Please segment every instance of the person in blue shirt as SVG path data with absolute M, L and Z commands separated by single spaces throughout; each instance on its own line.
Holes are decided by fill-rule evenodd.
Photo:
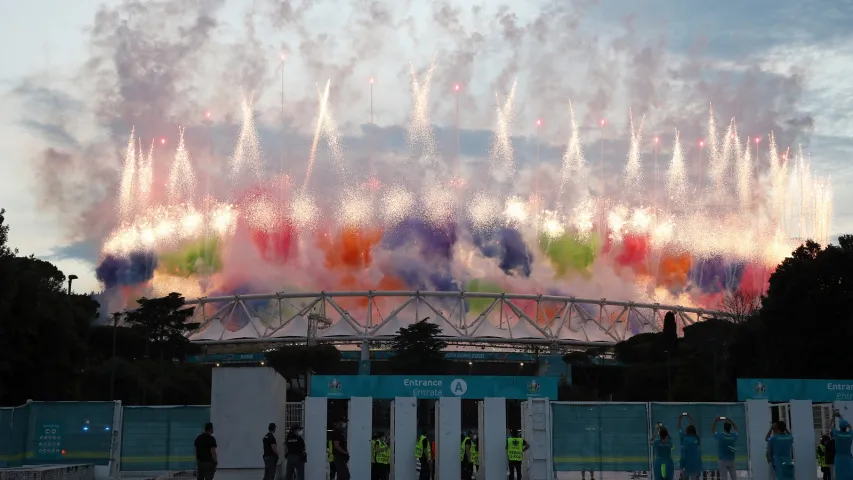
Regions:
M 674 447 L 673 442 L 666 428 L 660 423 L 658 423 L 656 435 L 652 436 L 649 442 L 653 445 L 654 465 L 654 476 L 655 480 L 673 480 L 674 474 L 674 469 L 672 457 L 672 451 Z
M 678 420 L 678 424 L 681 447 L 681 454 L 680 465 L 683 472 L 683 476 L 689 479 L 693 479 L 698 480 L 702 471 L 702 462 L 700 444 L 700 440 L 695 425 L 691 416 L 687 413 L 683 413 Z M 689 423 L 685 429 L 682 429 L 682 423 L 684 418 L 688 419 Z
M 768 455 L 777 479 L 780 480 L 793 480 L 794 476 L 793 451 L 793 438 L 784 421 L 780 421 L 775 424 L 775 432 L 767 439 L 768 447 Z
M 718 416 L 713 421 L 711 428 L 714 437 L 718 443 L 718 469 L 721 480 L 726 480 L 727 476 L 729 480 L 736 480 L 736 469 L 735 465 L 736 451 L 735 444 L 738 438 L 739 434 L 738 428 L 734 421 L 725 417 Z M 719 421 L 723 421 L 723 432 L 717 431 L 717 425 Z
M 837 419 L 838 429 L 833 426 L 832 435 L 835 440 L 835 460 L 834 464 L 835 470 L 835 478 L 832 480 L 853 480 L 853 453 L 850 452 L 853 447 L 853 434 L 850 423 L 841 416 L 840 412 L 836 409 L 835 418 Z

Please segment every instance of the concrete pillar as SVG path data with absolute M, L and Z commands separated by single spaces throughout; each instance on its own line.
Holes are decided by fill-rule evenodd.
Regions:
M 461 477 L 460 449 L 461 443 L 461 399 L 457 397 L 440 397 L 437 407 L 438 417 L 436 440 L 436 454 L 438 462 L 437 468 L 438 478 L 456 479 Z
M 816 444 L 814 432 L 814 420 L 811 400 L 790 400 L 791 431 L 793 436 L 794 464 L 795 469 L 794 478 L 803 479 L 814 477 L 817 471 L 816 454 Z
M 508 462 L 506 451 L 507 440 L 506 421 L 506 398 L 485 398 L 483 402 L 484 430 L 481 434 L 484 441 L 483 457 L 480 464 L 484 469 L 484 478 L 489 479 L 505 478 Z
M 305 397 L 304 409 L 305 422 L 304 429 L 304 438 L 306 445 L 307 462 L 305 466 L 305 472 L 306 478 L 325 478 L 328 467 L 328 460 L 327 449 L 328 441 L 327 428 L 328 408 L 327 399 L 323 397 Z
M 218 444 L 219 469 L 260 469 L 264 467 L 262 458 L 261 441 L 267 430 L 269 423 L 275 423 L 281 428 L 276 434 L 278 444 L 282 446 L 286 433 L 284 429 L 286 417 L 286 400 L 287 382 L 270 367 L 215 367 L 212 372 L 211 405 L 211 421 L 214 426 L 214 434 Z
M 348 450 L 350 454 L 349 469 L 353 479 L 370 478 L 371 474 L 371 450 L 372 428 L 373 398 L 369 397 L 352 397 L 349 402 L 349 409 L 347 422 Z
M 414 449 L 417 438 L 417 403 L 415 397 L 396 397 L 392 405 L 392 446 L 393 464 L 392 475 L 395 480 L 406 480 L 416 478 Z
M 769 404 L 767 400 L 755 400 L 751 399 L 746 401 L 747 427 L 747 433 L 749 441 L 748 450 L 751 478 L 754 480 L 769 480 L 770 476 L 769 464 L 766 460 L 766 442 L 765 437 L 771 423 L 771 414 Z

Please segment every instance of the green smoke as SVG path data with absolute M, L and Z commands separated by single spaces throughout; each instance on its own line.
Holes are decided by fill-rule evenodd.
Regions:
M 571 272 L 585 273 L 589 271 L 590 266 L 594 263 L 600 247 L 600 242 L 598 236 L 592 232 L 587 239 L 581 239 L 569 233 L 565 233 L 558 237 L 553 237 L 543 234 L 539 236 L 539 245 L 541 250 L 549 259 L 556 270 L 557 276 L 561 277 Z
M 204 239 L 199 239 L 183 245 L 177 250 L 158 254 L 158 270 L 169 275 L 187 277 L 198 274 L 208 274 L 218 272 L 222 267 L 222 263 L 219 240 L 215 237 Z
M 493 293 L 503 293 L 504 289 L 500 285 L 480 279 L 473 279 L 464 285 L 464 290 L 468 292 Z M 478 314 L 484 311 L 494 300 L 490 298 L 466 298 L 469 308 L 469 313 Z

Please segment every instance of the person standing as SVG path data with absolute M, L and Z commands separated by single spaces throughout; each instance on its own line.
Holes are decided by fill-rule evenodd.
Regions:
M 472 439 L 470 447 L 470 459 L 473 466 L 473 470 L 475 474 L 480 470 L 479 448 L 478 445 L 478 436 L 476 433 L 472 435 Z
M 423 431 L 416 440 L 415 451 L 415 457 L 419 464 L 419 474 L 418 476 L 419 480 L 431 480 L 431 474 L 430 464 L 431 456 L 431 451 L 430 442 Z
M 853 447 L 853 434 L 850 423 L 841 416 L 840 412 L 836 409 L 835 416 L 837 420 L 837 429 L 834 424 L 832 434 L 835 441 L 835 447 L 834 470 L 836 479 L 841 480 L 853 480 L 853 453 L 850 452 Z
M 472 441 L 468 432 L 464 433 L 460 449 L 461 465 L 461 476 L 462 480 L 471 480 L 473 475 L 473 464 L 471 460 L 471 447 Z
M 658 423 L 657 432 L 650 440 L 653 446 L 654 462 L 654 480 L 673 480 L 674 469 L 672 457 L 673 443 L 669 435 L 667 428 L 664 427 L 662 423 Z
M 348 450 L 346 430 L 346 423 L 342 421 L 337 421 L 332 432 L 332 440 L 336 478 L 339 480 L 350 480 L 350 474 L 348 468 L 349 455 Z
M 521 470 L 523 457 L 523 453 L 529 449 L 529 444 L 522 438 L 517 430 L 512 430 L 510 436 L 507 440 L 507 444 L 506 448 L 507 452 L 509 467 L 509 480 L 522 480 L 522 475 Z
M 302 437 L 302 426 L 295 425 L 290 428 L 285 440 L 285 457 L 287 461 L 285 472 L 285 480 L 293 480 L 295 475 L 296 480 L 304 480 L 304 474 L 305 464 L 307 460 L 305 443 Z M 275 480 L 274 476 L 269 480 Z
M 335 464 L 334 447 L 332 437 L 330 432 L 327 436 L 327 458 L 329 465 L 329 476 L 330 480 L 336 480 L 336 472 L 337 472 Z
M 213 424 L 209 422 L 204 425 L 204 432 L 197 436 L 194 443 L 197 466 L 197 480 L 213 480 L 216 470 L 218 462 L 217 449 L 217 444 L 216 440 L 213 436 Z
M 820 439 L 820 441 L 816 448 L 816 459 L 819 467 L 822 473 L 822 480 L 832 480 L 831 469 L 830 465 L 827 461 L 828 453 L 828 446 L 830 439 L 829 435 L 823 434 Z
M 739 435 L 738 427 L 732 420 L 722 416 L 718 416 L 713 420 L 711 428 L 713 434 L 718 443 L 718 467 L 721 480 L 726 480 L 727 475 L 729 480 L 737 480 L 735 461 L 736 459 L 736 449 L 735 445 Z M 719 421 L 723 421 L 723 432 L 718 432 L 716 427 Z
M 689 479 L 698 480 L 701 474 L 702 469 L 701 446 L 695 424 L 691 416 L 687 413 L 683 413 L 678 419 L 678 427 L 680 436 L 681 448 L 681 467 L 683 471 L 683 476 Z M 686 428 L 682 430 L 682 422 L 686 417 L 689 422 Z
M 793 480 L 794 476 L 793 449 L 793 438 L 784 421 L 780 421 L 775 424 L 775 433 L 768 438 L 768 455 L 772 463 L 777 480 Z
M 263 480 L 275 480 L 277 467 L 279 460 L 279 454 L 275 435 L 276 427 L 275 423 L 270 423 L 268 427 L 268 432 L 263 438 L 263 457 L 265 473 L 264 474 Z
M 374 441 L 374 455 L 375 463 L 373 472 L 374 480 L 388 480 L 390 475 L 390 446 L 381 434 L 379 433 Z

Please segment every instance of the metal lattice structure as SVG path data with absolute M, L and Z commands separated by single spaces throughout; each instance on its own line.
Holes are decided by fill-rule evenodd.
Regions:
M 559 296 L 499 293 L 396 291 L 356 291 L 348 292 L 277 293 L 258 295 L 240 295 L 190 300 L 186 304 L 197 307 L 192 320 L 201 326 L 189 336 L 191 341 L 201 344 L 264 343 L 280 342 L 307 343 L 335 343 L 388 342 L 402 328 L 424 319 L 440 326 L 446 341 L 453 344 L 588 345 L 607 345 L 619 342 L 639 333 L 656 332 L 662 330 L 664 314 L 671 311 L 675 314 L 679 329 L 707 318 L 732 319 L 728 313 L 679 306 Z

